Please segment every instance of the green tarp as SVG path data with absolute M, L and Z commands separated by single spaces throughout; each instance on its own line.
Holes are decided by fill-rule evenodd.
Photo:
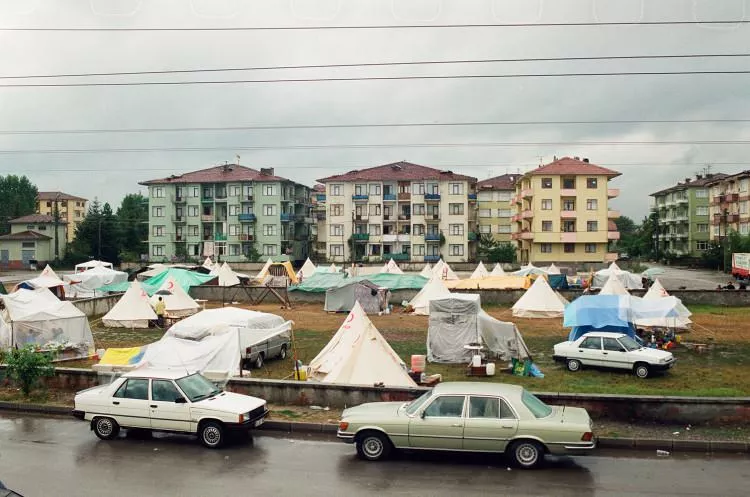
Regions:
M 3 283 L 1 281 L 0 284 L 0 294 L 2 294 L 4 295 L 8 293 Z
M 302 283 L 289 289 L 292 290 L 305 291 L 315 293 L 322 293 L 331 288 L 343 286 L 355 281 L 367 280 L 380 287 L 384 287 L 390 290 L 411 289 L 421 289 L 427 283 L 428 279 L 418 275 L 379 273 L 351 278 L 346 278 L 346 275 L 342 273 L 318 273 L 316 269 L 316 273 L 309 277 L 304 279 Z
M 216 275 L 209 275 L 183 269 L 175 268 L 169 268 L 141 283 L 143 288 L 151 297 L 171 276 L 187 293 L 192 286 L 198 286 L 216 278 Z M 131 282 L 124 282 L 119 284 L 105 285 L 98 290 L 109 292 L 126 292 Z
M 343 273 L 321 273 L 316 270 L 310 277 L 304 278 L 302 282 L 298 285 L 291 287 L 290 291 L 296 290 L 314 293 L 323 293 L 328 289 L 336 286 L 343 281 L 346 275 Z

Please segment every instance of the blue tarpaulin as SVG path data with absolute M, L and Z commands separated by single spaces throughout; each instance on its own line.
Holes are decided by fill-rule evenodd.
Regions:
M 561 274 L 549 274 L 548 277 L 548 282 L 551 288 L 555 290 L 568 289 L 567 275 Z

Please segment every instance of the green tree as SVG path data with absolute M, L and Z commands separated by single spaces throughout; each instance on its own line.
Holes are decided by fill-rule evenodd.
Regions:
M 635 235 L 638 227 L 632 219 L 627 216 L 622 216 L 614 220 L 617 228 L 621 235 Z
M 499 262 L 504 263 L 512 263 L 516 261 L 516 249 L 514 245 L 506 242 L 502 242 L 495 240 L 492 234 L 484 233 L 479 235 L 478 244 L 478 252 L 479 258 L 485 261 L 495 263 Z
M 101 205 L 99 201 L 95 199 L 91 204 L 86 216 L 76 229 L 74 241 L 68 247 L 66 258 L 68 263 L 76 263 L 95 258 L 118 264 L 120 260 L 120 234 L 117 219 L 108 203 Z
M 36 209 L 36 200 L 38 193 L 37 187 L 25 176 L 8 175 L 4 177 L 0 176 L 0 212 L 0 234 L 6 234 L 10 232 L 10 227 L 9 220 L 26 215 L 34 213 Z
M 146 241 L 148 237 L 148 199 L 140 194 L 129 194 L 125 196 L 116 212 L 117 224 L 119 228 L 120 236 L 120 247 L 119 245 L 120 257 L 122 260 L 134 262 L 140 260 L 140 255 L 148 252 L 148 245 Z M 184 244 L 178 244 L 179 247 Z
M 7 354 L 5 358 L 6 364 L 6 372 L 9 378 L 17 383 L 27 398 L 41 377 L 50 376 L 54 375 L 51 359 L 47 354 L 35 352 L 33 345 L 15 349 L 11 349 Z

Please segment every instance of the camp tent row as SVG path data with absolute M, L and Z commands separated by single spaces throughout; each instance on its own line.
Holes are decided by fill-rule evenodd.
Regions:
M 102 265 L 96 265 L 84 270 L 78 270 L 78 266 L 76 266 L 76 272 L 72 275 L 66 275 L 62 277 L 66 284 L 66 297 L 71 298 L 91 298 L 99 296 L 103 296 L 106 292 L 99 289 L 106 285 L 126 283 L 128 279 L 128 274 L 124 272 L 114 270 L 110 267 L 105 266 L 103 262 Z
M 514 317 L 529 318 L 549 318 L 562 317 L 568 301 L 557 292 L 552 289 L 545 276 L 539 276 L 519 300 L 512 306 L 512 314 Z
M 354 278 L 347 278 L 334 287 L 327 289 L 324 307 L 325 312 L 350 312 L 357 304 L 362 307 L 365 313 L 369 314 L 378 313 L 384 311 L 389 304 L 390 296 L 390 292 L 388 288 L 379 286 L 366 279 Z
M 148 328 L 149 322 L 158 319 L 149 301 L 149 296 L 138 281 L 132 281 L 128 289 L 108 313 L 103 316 L 102 321 L 105 327 L 139 328 Z
M 661 317 L 653 317 L 637 319 L 635 321 L 636 326 L 640 328 L 653 328 L 684 329 L 689 327 L 692 323 L 690 317 L 691 313 L 678 298 L 674 311 L 675 316 Z M 648 301 L 662 299 L 670 296 L 657 277 L 642 299 Z
M 641 275 L 639 275 L 622 270 L 614 261 L 607 268 L 597 271 L 593 276 L 591 284 L 591 288 L 601 288 L 606 284 L 608 280 L 614 278 L 618 279 L 624 288 L 628 290 L 635 289 L 641 289 L 643 288 Z

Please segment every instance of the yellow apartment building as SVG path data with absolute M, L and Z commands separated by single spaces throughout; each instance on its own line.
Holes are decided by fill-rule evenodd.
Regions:
M 564 157 L 525 173 L 516 183 L 516 193 L 512 200 L 515 207 L 512 219 L 514 226 L 512 238 L 517 244 L 519 260 L 523 263 L 600 263 L 615 259 L 617 255 L 608 253 L 608 243 L 620 237 L 613 220 L 619 217 L 619 212 L 609 209 L 609 199 L 619 196 L 619 189 L 609 188 L 609 181 L 621 173 L 589 163 L 588 159 Z
M 51 192 L 38 192 L 36 207 L 36 211 L 38 214 L 54 216 L 55 208 L 56 203 L 60 218 L 59 222 L 67 227 L 67 241 L 72 242 L 75 236 L 75 230 L 78 224 L 85 218 L 87 210 L 87 199 L 71 195 L 57 191 Z
M 520 174 L 505 174 L 477 182 L 478 228 L 480 234 L 492 234 L 494 239 L 501 242 L 512 242 L 511 237 L 513 230 L 513 224 L 511 220 L 513 213 L 513 206 L 510 201 L 515 196 L 516 182 L 521 176 Z

